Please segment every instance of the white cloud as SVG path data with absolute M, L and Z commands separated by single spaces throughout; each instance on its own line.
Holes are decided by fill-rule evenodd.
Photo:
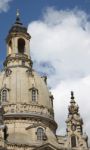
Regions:
M 69 104 L 70 95 L 69 94 L 71 90 L 75 90 L 75 96 L 80 107 L 80 111 L 84 120 L 85 124 L 85 128 L 89 135 L 90 137 L 89 125 L 90 127 L 90 121 L 89 116 L 90 112 L 89 108 L 90 106 L 89 102 L 90 76 L 90 68 L 89 70 L 90 62 L 90 19 L 88 15 L 84 12 L 76 9 L 72 10 L 61 10 L 59 11 L 52 8 L 48 8 L 44 13 L 42 19 L 31 22 L 28 27 L 28 31 L 31 35 L 32 36 L 31 45 L 30 44 L 31 48 L 32 59 L 36 62 L 35 65 L 38 71 L 46 72 L 46 75 L 47 73 L 49 78 L 48 80 L 49 84 L 52 88 L 52 92 L 53 92 L 55 98 L 54 103 L 56 118 L 56 119 L 59 124 L 59 128 L 61 131 L 65 130 L 65 126 L 64 121 L 66 120 L 67 114 L 67 107 Z
M 8 10 L 9 6 L 9 2 L 13 1 L 11 0 L 0 0 L 0 12 L 4 12 L 2 11 L 6 12 Z
M 90 137 L 90 132 L 89 128 L 90 124 L 90 120 L 89 116 L 90 110 L 90 104 L 89 100 L 90 101 L 89 97 L 90 81 L 90 76 L 84 78 L 73 80 L 69 80 L 71 79 L 67 80 L 61 81 L 61 83 L 57 85 L 57 87 L 51 91 L 53 92 L 55 98 L 54 103 L 54 108 L 56 111 L 56 115 L 55 113 L 56 119 L 57 121 L 60 126 L 59 125 L 58 131 L 59 133 L 63 133 L 63 130 L 64 130 L 65 133 L 65 121 L 67 117 L 68 113 L 68 107 L 70 99 L 70 95 L 69 94 L 71 90 L 74 90 L 75 92 L 75 100 L 78 104 L 80 108 L 80 112 L 82 119 L 83 117 L 84 123 L 84 131 L 87 131 Z M 64 127 L 64 128 L 62 131 L 62 127 Z

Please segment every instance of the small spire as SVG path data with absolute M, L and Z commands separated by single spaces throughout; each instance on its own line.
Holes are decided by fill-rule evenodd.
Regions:
M 16 16 L 19 17 L 20 16 L 19 9 L 17 9 Z
M 74 93 L 75 92 L 71 91 L 71 99 L 74 99 Z
M 71 102 L 69 103 L 73 103 L 71 104 L 75 103 L 74 97 L 74 93 L 75 92 L 71 91 Z
M 21 24 L 20 21 L 20 14 L 19 9 L 17 9 L 16 14 L 16 22 L 17 24 Z

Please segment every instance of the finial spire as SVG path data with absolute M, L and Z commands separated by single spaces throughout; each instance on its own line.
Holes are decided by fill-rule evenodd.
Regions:
M 71 103 L 68 109 L 69 110 L 69 114 L 77 114 L 78 113 L 78 109 L 79 109 L 78 105 L 74 104 L 76 103 L 74 99 L 74 93 L 75 92 L 71 91 L 71 99 L 70 103 Z
M 74 93 L 75 92 L 71 91 L 71 99 L 74 99 Z
M 75 92 L 71 91 L 71 102 L 69 103 L 75 103 L 74 97 L 74 93 Z
M 16 17 L 19 17 L 20 16 L 19 9 L 17 9 L 16 13 Z
M 17 24 L 21 24 L 20 21 L 20 14 L 19 9 L 17 9 L 16 14 L 16 22 Z

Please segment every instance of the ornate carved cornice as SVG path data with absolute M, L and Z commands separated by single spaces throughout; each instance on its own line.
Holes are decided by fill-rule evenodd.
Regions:
M 15 112 L 20 113 L 25 113 L 23 112 L 30 113 L 28 112 L 32 113 L 36 113 L 36 111 L 38 115 L 39 114 L 43 115 L 44 113 L 45 116 L 49 116 L 50 118 L 54 119 L 53 109 L 48 109 L 50 108 L 45 107 L 42 105 L 31 103 L 27 104 L 29 103 L 25 103 L 21 104 L 19 103 L 18 105 L 14 104 L 8 104 L 4 105 L 6 104 L 2 105 L 4 106 L 4 110 L 6 114 L 9 113 L 17 113 Z
M 23 60 L 21 61 L 25 60 L 24 61 L 29 63 L 32 68 L 32 64 L 33 64 L 31 59 L 29 58 L 28 57 L 26 54 L 20 55 L 22 54 L 14 54 L 12 55 L 7 56 L 5 61 L 4 62 L 4 66 L 7 66 L 7 63 L 13 61 L 15 61 L 20 60 L 18 61 Z M 14 64 L 13 66 L 15 66 Z M 21 66 L 21 65 L 20 64 L 20 66 Z M 10 67 L 11 67 L 11 66 L 10 65 Z M 24 65 L 24 67 L 25 67 L 25 66 Z M 28 68 L 29 68 L 29 67 L 28 66 Z

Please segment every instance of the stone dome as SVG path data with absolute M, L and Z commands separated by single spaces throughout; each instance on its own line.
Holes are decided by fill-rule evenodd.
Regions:
M 52 118 L 53 116 L 53 106 L 52 101 L 51 94 L 48 89 L 47 84 L 45 80 L 45 77 L 40 77 L 34 70 L 30 71 L 29 69 L 24 66 L 23 68 L 19 66 L 13 67 L 8 66 L 10 67 L 4 70 L 0 73 L 0 88 L 1 90 L 6 89 L 7 91 L 7 100 L 5 101 L 1 100 L 2 105 L 6 105 L 5 110 L 7 112 L 13 112 L 13 113 L 17 111 L 20 112 L 24 111 L 24 104 L 27 105 L 27 112 L 29 109 L 29 112 L 36 111 L 36 112 L 39 111 L 39 113 L 43 113 L 41 112 L 44 111 L 44 113 L 50 115 Z M 33 89 L 36 93 L 36 99 L 34 100 L 32 100 L 32 93 Z M 15 106 L 18 104 L 19 104 L 18 107 L 23 107 L 19 110 L 17 109 L 20 109 Z M 10 109 L 9 107 L 10 104 Z

